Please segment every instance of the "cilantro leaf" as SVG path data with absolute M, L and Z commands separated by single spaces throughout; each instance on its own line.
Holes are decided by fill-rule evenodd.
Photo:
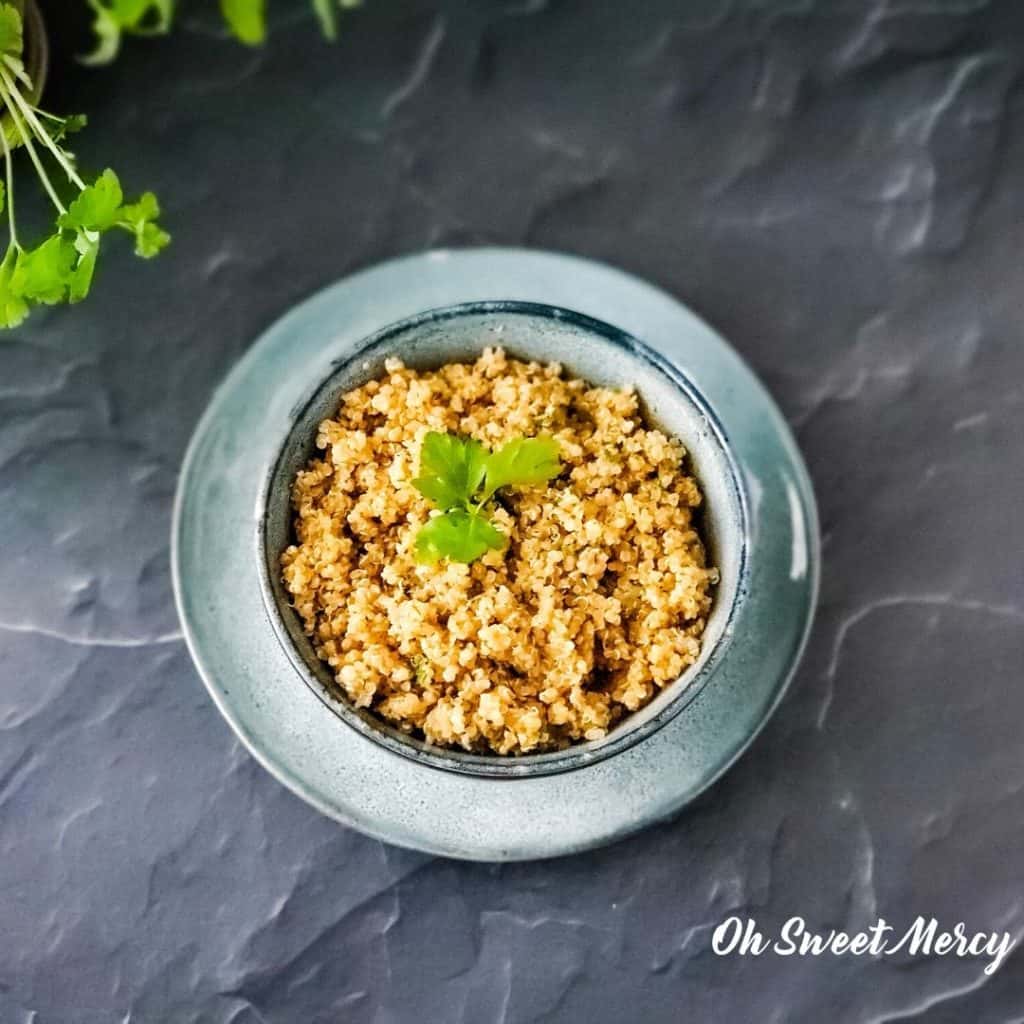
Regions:
M 334 6 L 334 0 L 312 0 L 312 5 L 325 37 L 331 41 L 337 38 L 337 18 Z
M 338 9 L 353 9 L 361 6 L 363 0 L 312 0 L 312 6 L 320 25 L 322 33 L 327 39 L 332 41 L 337 38 L 338 17 Z
M 420 475 L 411 481 L 413 486 L 438 507 L 445 510 L 468 503 L 484 479 L 487 455 L 485 449 L 477 440 L 431 431 L 425 435 L 420 452 Z
M 136 232 L 135 254 L 145 259 L 149 259 L 156 256 L 170 241 L 170 235 L 156 224 L 149 222 L 144 222 Z
M 175 0 L 89 0 L 91 7 L 108 11 L 122 28 L 136 32 L 147 34 L 156 34 L 164 32 L 169 28 L 174 14 Z
M 415 542 L 416 554 L 419 561 L 431 564 L 443 558 L 462 563 L 470 563 L 491 549 L 501 549 L 506 541 L 506 536 L 481 515 L 459 509 L 454 509 L 431 519 L 418 531 Z
M 429 661 L 421 655 L 414 654 L 410 658 L 410 664 L 414 671 L 416 682 L 421 686 L 428 686 L 433 680 L 433 673 Z
M 93 8 L 94 16 L 92 28 L 96 38 L 95 48 L 88 54 L 79 57 L 80 62 L 87 65 L 101 65 L 111 63 L 119 53 L 122 31 L 122 26 L 109 10 L 93 0 L 89 0 L 89 4 Z
M 22 298 L 49 305 L 61 302 L 66 296 L 71 275 L 78 256 L 74 244 L 56 233 L 34 249 L 20 253 L 11 276 L 11 289 Z
M 170 242 L 170 235 L 156 224 L 155 220 L 160 214 L 160 208 L 155 195 L 151 192 L 145 192 L 136 203 L 123 205 L 119 211 L 119 225 L 135 234 L 135 253 L 141 257 L 151 258 L 159 253 Z
M 9 56 L 19 58 L 23 50 L 23 39 L 22 18 L 17 9 L 9 3 L 4 3 L 0 8 L 0 55 Z
M 93 65 L 110 63 L 119 53 L 122 34 L 153 35 L 167 32 L 173 19 L 175 0 L 87 0 L 94 14 L 93 27 L 97 40 L 95 51 L 81 58 L 83 63 Z
M 230 29 L 238 40 L 248 45 L 260 45 L 264 40 L 266 35 L 265 12 L 265 0 L 220 0 L 221 12 Z
M 175 15 L 178 0 L 86 0 L 93 13 L 94 51 L 80 58 L 85 65 L 109 64 L 118 55 L 124 35 L 156 35 L 168 32 Z M 221 13 L 231 32 L 242 43 L 253 46 L 262 44 L 266 36 L 266 0 L 220 0 Z M 361 6 L 362 0 L 309 0 L 324 35 L 329 41 L 337 38 L 339 12 Z M 18 46 L 14 53 L 20 54 L 20 19 L 18 25 Z M 0 25 L 0 41 L 5 37 Z
M 486 458 L 486 497 L 490 496 L 501 487 L 522 486 L 545 483 L 557 476 L 561 469 L 558 442 L 549 435 L 535 438 L 520 438 L 510 441 Z
M 101 232 L 108 229 L 118 222 L 123 195 L 117 175 L 108 167 L 96 180 L 92 185 L 86 187 L 69 206 L 67 210 L 58 220 L 59 227 L 68 229 Z
M 78 114 L 61 117 L 44 110 L 36 109 L 35 113 L 42 123 L 42 127 L 53 143 L 57 143 L 66 136 L 79 131 L 87 125 L 87 117 L 83 114 Z
M 117 175 L 108 168 L 94 182 L 83 190 L 58 219 L 58 226 L 63 229 L 94 234 L 102 233 L 117 225 L 135 235 L 135 252 L 146 259 L 156 255 L 169 243 L 170 236 L 154 222 L 160 211 L 156 196 L 150 192 L 144 193 L 136 203 L 122 205 L 123 195 Z M 82 253 L 85 249 L 79 246 Z
M 83 234 L 76 239 L 75 246 L 79 256 L 78 262 L 70 274 L 68 282 L 69 288 L 68 299 L 72 304 L 83 300 L 87 295 L 90 289 L 100 245 L 98 237 L 90 237 Z
M 156 196 L 151 192 L 145 192 L 134 204 L 125 204 L 120 210 L 121 218 L 126 222 L 134 224 L 155 220 L 160 214 L 160 209 Z
M 0 326 L 11 328 L 18 326 L 27 317 L 29 310 L 28 304 L 22 296 L 11 288 L 11 279 L 16 263 L 18 251 L 12 244 L 8 249 L 3 260 L 0 264 Z
M 75 114 L 65 117 L 56 119 L 57 124 L 55 129 L 51 134 L 55 141 L 67 134 L 77 133 L 86 127 L 88 123 L 87 115 L 83 114 Z M 50 119 L 53 120 L 52 114 Z
M 561 468 L 557 441 L 553 437 L 519 438 L 490 453 L 476 440 L 432 431 L 425 434 L 420 453 L 420 475 L 411 482 L 426 497 L 445 513 L 430 519 L 418 532 L 415 542 L 417 557 L 421 562 L 433 563 L 444 557 L 460 562 L 470 563 L 489 550 L 504 547 L 506 536 L 486 519 L 482 510 L 496 490 L 504 486 L 519 486 L 546 482 L 558 474 Z

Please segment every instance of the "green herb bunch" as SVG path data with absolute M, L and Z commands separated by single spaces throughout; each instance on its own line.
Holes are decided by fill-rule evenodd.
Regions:
M 0 184 L 0 214 L 7 205 L 9 244 L 0 266 L 0 328 L 20 325 L 34 305 L 81 301 L 89 292 L 104 233 L 117 228 L 134 236 L 136 254 L 145 258 L 153 257 L 169 242 L 169 236 L 155 223 L 160 211 L 155 195 L 147 192 L 136 202 L 126 204 L 117 175 L 109 168 L 90 184 L 77 172 L 73 155 L 60 144 L 64 136 L 84 126 L 84 116 L 61 118 L 40 109 L 31 99 L 35 91 L 23 63 L 24 40 L 21 14 L 12 3 L 0 2 L 0 99 L 7 113 L 0 127 L 5 167 L 4 184 Z M 56 212 L 53 232 L 37 246 L 25 248 L 18 236 L 15 215 L 12 149 L 23 146 Z M 60 169 L 60 191 L 51 179 L 43 161 L 45 157 Z
M 501 488 L 543 484 L 557 476 L 561 469 L 558 442 L 552 437 L 518 438 L 491 452 L 474 439 L 431 431 L 425 435 L 420 454 L 420 475 L 412 481 L 413 486 L 443 512 L 431 517 L 418 532 L 415 542 L 417 557 L 421 562 L 434 563 L 443 558 L 470 564 L 489 550 L 503 548 L 508 538 L 486 517 L 486 506 Z
M 171 30 L 178 0 L 86 0 L 93 13 L 93 27 L 97 40 L 96 49 L 84 59 L 87 64 L 107 64 L 118 55 L 123 35 L 161 35 Z M 266 0 L 219 0 L 221 13 L 234 36 L 246 45 L 258 45 L 264 41 L 266 34 Z M 324 35 L 329 39 L 336 39 L 339 10 L 360 6 L 360 0 L 310 0 Z

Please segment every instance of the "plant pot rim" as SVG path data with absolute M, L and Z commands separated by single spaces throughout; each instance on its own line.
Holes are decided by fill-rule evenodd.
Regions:
M 31 79 L 32 87 L 26 98 L 37 104 L 44 90 L 49 68 L 49 40 L 45 21 L 38 0 L 11 0 L 22 16 L 24 45 L 22 57 L 26 74 Z
M 13 0 L 22 13 L 24 46 L 23 51 L 23 60 L 25 71 L 33 85 L 26 98 L 31 104 L 37 104 L 41 98 L 45 86 L 49 65 L 49 40 L 42 12 L 36 0 Z M 9 113 L 4 111 L 0 118 L 0 128 L 4 133 L 11 148 L 16 148 L 21 145 L 21 138 L 14 126 Z
M 24 62 L 26 71 L 32 82 L 32 101 L 37 103 L 44 89 L 49 68 L 49 41 L 45 21 L 37 0 L 23 0 L 22 6 L 23 16 L 23 30 L 25 42 Z

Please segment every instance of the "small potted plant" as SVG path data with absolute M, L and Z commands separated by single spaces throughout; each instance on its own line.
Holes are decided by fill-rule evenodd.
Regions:
M 156 195 L 145 191 L 136 201 L 126 202 L 118 176 L 110 167 L 89 182 L 78 171 L 73 153 L 64 146 L 65 137 L 85 126 L 85 115 L 58 116 L 40 107 L 47 66 L 48 50 L 45 26 L 37 0 L 0 0 L 0 139 L 4 166 L 0 180 L 0 219 L 6 214 L 7 246 L 0 264 L 0 329 L 19 325 L 35 306 L 80 302 L 89 292 L 104 236 L 120 230 L 133 236 L 136 255 L 151 259 L 168 244 L 170 237 L 157 222 L 160 212 Z M 115 58 L 124 35 L 160 34 L 170 30 L 176 0 L 88 0 L 92 13 L 97 46 L 83 61 L 90 64 L 103 64 Z M 53 209 L 53 230 L 42 240 L 22 238 L 16 226 L 14 152 L 22 149 Z M 265 0 L 220 0 L 220 10 L 231 33 L 244 44 L 259 45 L 266 35 Z M 326 37 L 336 36 L 338 10 L 357 6 L 360 0 L 310 0 Z
M 155 196 L 147 191 L 136 202 L 125 202 L 118 176 L 109 167 L 90 183 L 78 173 L 73 154 L 62 145 L 66 136 L 84 126 L 84 116 L 61 117 L 41 109 L 39 102 L 46 65 L 46 30 L 34 0 L 0 0 L 0 145 L 3 149 L 4 175 L 0 193 L 0 213 L 7 212 L 8 245 L 0 266 L 0 327 L 18 326 L 35 306 L 79 301 L 88 295 L 104 235 L 117 228 L 134 236 L 136 254 L 147 259 L 157 254 L 170 239 L 158 225 L 159 207 Z M 23 148 L 54 210 L 53 231 L 41 241 L 23 239 L 17 231 L 13 151 Z

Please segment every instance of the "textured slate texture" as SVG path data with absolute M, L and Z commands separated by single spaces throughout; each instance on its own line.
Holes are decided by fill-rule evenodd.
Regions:
M 132 42 L 114 67 L 96 72 L 62 63 L 47 94 L 52 106 L 88 110 L 94 122 L 76 145 L 86 166 L 113 162 L 130 189 L 157 188 L 176 242 L 155 264 L 112 254 L 87 305 L 40 314 L 0 347 L 0 1019 L 5 1023 L 667 1021 L 1003 1022 L 1024 1016 L 1024 952 L 1016 951 L 993 978 L 974 960 L 716 958 L 709 933 L 729 913 L 753 914 L 767 931 L 799 913 L 816 929 L 909 922 L 915 914 L 1024 933 L 1024 752 L 1022 748 L 1024 416 L 1024 8 L 1014 0 L 890 0 L 886 2 L 434 2 L 378 0 L 351 16 L 336 47 L 320 43 L 304 7 L 277 0 L 272 44 L 256 53 L 225 42 L 203 3 L 189 6 L 173 39 Z M 718 327 L 766 379 L 799 436 L 818 490 L 824 528 L 825 584 L 815 636 L 788 699 L 744 760 L 676 822 L 589 856 L 502 868 L 449 863 L 385 847 L 319 817 L 264 773 L 236 742 L 205 695 L 181 641 L 168 585 L 168 520 L 177 464 L 209 393 L 260 330 L 297 300 L 356 267 L 422 247 L 493 242 L 553 247 L 603 259 L 661 283 Z M 74 19 L 61 16 L 58 56 L 86 45 Z

